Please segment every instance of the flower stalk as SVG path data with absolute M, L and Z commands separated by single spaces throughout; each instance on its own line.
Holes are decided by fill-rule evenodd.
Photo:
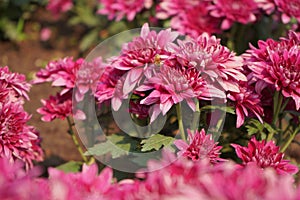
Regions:
M 186 141 L 186 137 L 184 129 L 183 121 L 182 116 L 182 110 L 181 103 L 178 103 L 176 106 L 177 117 L 178 121 L 179 130 L 181 137 L 184 141 Z
M 83 150 L 79 143 L 77 138 L 73 130 L 73 125 L 69 116 L 65 117 L 67 118 L 67 120 L 69 128 L 68 133 L 70 134 L 73 141 L 76 147 L 82 158 L 85 163 L 89 163 L 88 159 L 87 158 L 84 154 Z

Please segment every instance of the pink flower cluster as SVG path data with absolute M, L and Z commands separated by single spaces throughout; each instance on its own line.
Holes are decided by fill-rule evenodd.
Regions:
M 234 23 L 247 24 L 255 23 L 261 19 L 263 15 L 275 15 L 274 20 L 279 14 L 284 23 L 290 22 L 291 18 L 295 18 L 300 23 L 300 3 L 296 0 L 288 1 L 290 0 L 199 0 L 201 1 L 186 0 L 182 1 L 178 0 L 161 0 L 156 9 L 156 17 L 163 20 L 171 18 L 171 27 L 183 34 L 189 35 L 193 37 L 197 37 L 204 32 L 211 34 L 219 33 L 223 30 L 227 30 L 231 28 Z
M 136 14 L 140 12 L 144 9 L 149 9 L 152 5 L 152 0 L 133 0 L 135 1 L 129 0 L 99 0 L 99 2 L 101 7 L 102 8 L 97 11 L 98 14 L 107 15 L 109 20 L 116 18 L 116 21 L 119 21 L 126 16 L 127 20 L 131 21 L 135 18 Z
M 195 111 L 195 99 L 207 100 L 218 99 L 225 102 L 228 94 L 232 94 L 228 98 L 236 102 L 239 106 L 237 114 L 239 115 L 238 125 L 240 126 L 244 120 L 244 115 L 248 116 L 248 109 L 259 117 L 263 114 L 258 101 L 245 87 L 241 87 L 242 84 L 247 85 L 247 78 L 243 73 L 243 59 L 220 44 L 220 40 L 205 33 L 195 39 L 177 40 L 175 44 L 178 33 L 174 32 L 169 29 L 156 32 L 151 30 L 146 23 L 142 28 L 140 36 L 133 39 L 133 41 L 124 45 L 119 56 L 112 58 L 101 77 L 96 90 L 95 96 L 100 104 L 111 99 L 112 107 L 115 111 L 119 109 L 123 100 L 128 98 L 130 93 L 134 93 L 139 98 L 136 103 L 143 105 L 149 106 L 150 122 L 153 122 L 159 114 L 165 115 L 170 110 L 172 106 L 181 102 L 186 101 L 191 109 Z M 145 112 L 141 115 L 145 116 Z
M 76 96 L 78 99 L 82 98 L 82 92 L 86 91 L 87 85 L 82 85 L 80 80 L 85 76 L 82 68 L 90 65 L 85 64 L 84 60 L 80 58 L 74 62 L 72 58 L 66 57 L 66 58 L 51 62 L 43 69 L 36 73 L 36 79 L 32 82 L 35 84 L 47 82 L 52 82 L 52 86 L 60 87 L 61 91 L 55 96 L 50 96 L 48 100 L 42 100 L 41 99 L 43 106 L 37 110 L 42 116 L 43 114 L 42 121 L 51 121 L 57 118 L 64 119 L 72 114 L 72 94 L 76 85 L 77 78 L 79 80 L 77 84 L 79 84 Z M 84 119 L 85 117 L 84 113 L 78 109 L 73 115 L 79 119 Z M 95 70 L 99 69 L 95 64 Z M 94 74 L 96 73 L 91 73 L 88 71 L 89 74 Z
M 258 94 L 262 94 L 266 89 L 272 90 L 273 88 L 277 91 L 280 91 L 284 97 L 293 99 L 297 110 L 299 110 L 300 106 L 300 51 L 299 47 L 300 43 L 300 37 L 296 32 L 290 31 L 287 38 L 281 38 L 280 41 L 276 41 L 269 39 L 266 41 L 258 41 L 258 48 L 251 46 L 251 48 L 244 56 L 246 64 L 251 71 L 252 81 Z
M 150 161 L 148 167 L 149 173 L 141 172 L 136 175 L 140 179 L 131 180 L 127 179 L 117 182 L 113 177 L 111 168 L 105 168 L 98 176 L 98 167 L 94 164 L 90 166 L 84 165 L 82 171 L 77 173 L 66 173 L 53 168 L 49 168 L 49 179 L 41 178 L 35 178 L 24 174 L 24 173 L 17 164 L 13 165 L 9 164 L 5 159 L 0 159 L 0 197 L 3 199 L 9 195 L 10 199 L 28 199 L 32 198 L 65 200 L 100 199 L 118 199 L 122 200 L 137 199 L 228 199 L 232 200 L 239 199 L 289 199 L 291 200 L 299 198 L 299 189 L 294 187 L 293 182 L 293 177 L 288 174 L 277 174 L 273 168 L 266 168 L 262 170 L 254 164 L 249 164 L 245 166 L 237 165 L 230 161 L 212 165 L 206 159 L 193 162 L 182 157 L 177 160 L 174 154 L 168 152 L 164 152 L 162 161 Z M 157 171 L 152 171 L 153 168 L 157 169 L 157 166 L 164 166 L 172 160 L 171 164 Z
M 0 67 L 0 157 L 4 157 L 9 159 L 12 162 L 19 159 L 25 162 L 27 168 L 32 167 L 33 160 L 39 161 L 43 161 L 43 152 L 40 146 L 40 139 L 39 134 L 32 126 L 26 125 L 30 118 L 30 115 L 24 110 L 23 105 L 25 99 L 29 100 L 27 92 L 28 92 L 31 86 L 29 83 L 27 83 L 24 75 L 10 72 L 8 67 Z

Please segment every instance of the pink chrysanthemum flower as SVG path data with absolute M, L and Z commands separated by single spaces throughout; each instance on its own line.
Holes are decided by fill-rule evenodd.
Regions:
M 78 59 L 75 62 L 72 57 L 65 57 L 67 58 L 60 59 L 55 61 L 49 62 L 45 68 L 36 73 L 36 77 L 37 77 L 33 82 L 34 84 L 48 82 L 52 82 L 52 86 L 58 86 L 63 87 L 63 89 L 60 94 L 62 94 L 66 93 L 74 88 L 76 79 L 76 75 L 78 70 L 84 61 L 82 58 Z
M 299 0 L 274 0 L 276 5 L 277 6 L 279 11 L 282 13 L 281 18 L 283 23 L 287 23 L 290 22 L 291 18 L 295 17 L 297 21 L 300 22 L 300 4 Z
M 248 147 L 243 147 L 239 145 L 235 144 L 231 144 L 235 149 L 237 156 L 243 161 L 243 165 L 247 165 L 249 163 L 256 163 L 259 167 L 263 168 L 267 168 L 269 167 L 273 168 L 280 174 L 294 174 L 298 172 L 298 167 L 294 165 L 290 164 L 288 160 L 283 160 L 284 154 L 279 152 L 279 147 L 275 145 L 275 142 L 273 141 L 266 142 L 265 140 L 261 141 L 257 141 L 255 137 L 252 137 L 248 144 Z
M 29 100 L 28 94 L 27 94 L 31 86 L 30 84 L 26 82 L 26 78 L 25 75 L 21 74 L 15 73 L 10 72 L 7 66 L 5 67 L 0 67 L 0 82 L 2 86 L 3 87 L 4 87 L 9 91 L 10 95 L 15 97 L 16 98 L 22 97 L 28 100 Z
M 23 106 L 18 102 L 7 102 L 3 103 L 0 103 L 0 157 L 5 157 L 12 161 L 18 159 L 23 160 L 26 164 L 27 168 L 32 166 L 32 160 L 43 161 L 43 153 L 41 147 L 39 146 L 40 140 L 38 133 L 30 126 L 26 124 L 31 117 L 23 110 Z
M 188 82 L 186 78 L 182 73 L 175 69 L 166 66 L 162 66 L 162 67 L 154 72 L 154 76 L 146 80 L 143 85 L 137 88 L 137 91 L 143 92 L 153 90 L 147 97 L 141 100 L 141 104 L 150 105 L 154 104 L 152 112 L 150 121 L 153 122 L 161 112 L 164 115 L 170 110 L 172 106 L 186 100 L 189 106 L 193 110 L 195 110 L 195 106 L 194 99 L 196 96 Z
M 102 103 L 106 101 L 111 99 L 113 96 L 119 79 L 121 79 L 121 78 L 124 73 L 125 72 L 108 66 L 102 74 L 97 84 L 97 87 L 95 93 L 95 98 L 97 99 L 97 103 L 101 104 Z
M 201 75 L 207 83 L 210 88 L 219 88 L 219 92 L 215 92 L 216 97 L 225 98 L 225 93 L 221 91 L 226 91 L 239 92 L 239 86 L 238 82 L 247 80 L 246 76 L 241 72 L 243 63 L 242 64 L 243 59 L 237 56 L 227 48 L 220 44 L 220 40 L 213 36 L 209 36 L 208 34 L 204 33 L 194 40 L 178 41 L 179 46 L 173 46 L 173 50 L 176 55 L 180 58 L 181 65 L 186 67 L 189 69 L 195 69 L 201 73 Z
M 219 152 L 222 147 L 223 146 L 217 146 L 218 142 L 217 144 L 213 139 L 211 133 L 210 135 L 206 135 L 205 131 L 203 128 L 200 132 L 198 130 L 193 133 L 190 129 L 187 130 L 188 134 L 188 145 L 185 141 L 181 140 L 176 140 L 174 143 L 179 150 L 180 150 L 177 155 L 186 157 L 195 161 L 202 159 L 206 159 L 210 160 L 211 163 L 216 163 L 219 161 L 223 161 L 223 159 L 219 158 L 220 152 Z
M 116 21 L 120 21 L 125 15 L 128 21 L 132 21 L 135 17 L 137 13 L 141 12 L 144 8 L 149 9 L 152 5 L 152 0 L 133 0 L 135 1 L 129 0 L 99 0 L 99 2 L 102 7 L 101 9 L 97 11 L 98 14 L 107 15 L 109 20 L 116 18 Z
M 151 32 L 147 23 L 143 25 L 140 36 L 133 39 L 133 41 L 128 43 L 124 44 L 122 48 L 121 55 L 117 57 L 112 59 L 112 65 L 116 70 L 123 71 L 120 77 L 125 74 L 124 79 L 122 82 L 121 88 L 118 88 L 118 97 L 124 97 L 134 90 L 143 77 L 149 78 L 153 75 L 152 72 L 154 68 L 162 64 L 164 60 L 168 58 L 170 54 L 167 50 L 168 45 L 174 41 L 179 34 L 170 30 L 172 29 L 162 30 L 157 33 L 157 32 L 153 30 Z M 114 84 L 117 84 L 117 79 Z M 118 109 L 118 106 L 114 107 Z
M 300 47 L 299 49 L 300 41 L 300 36 L 290 30 L 288 38 L 283 38 L 278 42 L 270 39 L 265 42 L 263 41 L 259 41 L 258 48 L 251 46 L 251 48 L 244 56 L 249 69 L 253 70 L 253 74 L 257 79 L 257 83 L 261 90 L 268 85 L 273 85 L 277 91 L 281 91 L 284 97 L 290 97 L 294 100 L 296 105 L 296 109 L 299 110 L 300 106 Z
M 41 101 L 43 105 L 43 107 L 37 109 L 37 112 L 42 115 L 42 120 L 48 122 L 53 120 L 57 118 L 61 119 L 65 119 L 67 117 L 72 115 L 73 114 L 76 119 L 85 119 L 85 115 L 82 111 L 78 110 L 74 113 L 72 113 L 72 94 L 73 93 L 69 92 L 67 93 L 62 95 L 58 92 L 55 97 L 51 95 L 47 100 L 42 99 Z
M 56 16 L 57 16 L 61 13 L 63 13 L 69 11 L 73 6 L 72 0 L 49 0 L 49 1 L 46 8 L 47 8 L 47 10 L 51 11 L 51 13 L 55 15 Z
M 220 18 L 224 18 L 224 19 L 221 25 L 221 28 L 225 30 L 225 29 L 229 29 L 234 22 L 238 22 L 243 24 L 247 24 L 256 20 L 255 12 L 257 12 L 257 5 L 254 0 L 214 0 L 214 5 L 210 7 L 211 12 L 210 13 L 212 16 Z
M 263 124 L 263 121 L 261 117 L 262 115 L 263 117 L 263 109 L 260 101 L 261 95 L 257 94 L 254 89 L 254 88 L 250 86 L 246 83 L 241 81 L 240 86 L 240 92 L 236 93 L 237 92 L 230 92 L 227 96 L 228 98 L 234 102 L 236 111 L 237 118 L 236 127 L 238 128 L 244 123 L 245 117 L 246 116 L 247 117 L 251 115 L 252 112 Z
M 90 89 L 91 94 L 95 94 L 97 87 L 97 82 L 99 81 L 100 77 L 104 72 L 106 66 L 103 62 L 101 57 L 99 57 L 90 62 L 83 62 L 79 68 L 76 75 L 76 83 L 75 81 L 76 88 L 75 97 L 76 101 L 82 101 L 84 97 L 84 96 Z
M 49 168 L 49 181 L 50 199 L 55 199 L 68 200 L 75 199 L 73 200 L 88 199 L 110 199 L 106 195 L 109 191 L 112 186 L 112 171 L 109 167 L 102 170 L 101 174 L 98 175 L 98 168 L 96 164 L 90 165 L 92 166 L 83 165 L 82 172 L 74 173 L 66 173 L 57 169 L 53 168 Z
M 143 26 L 139 37 L 135 37 L 132 41 L 123 45 L 120 57 L 116 57 L 113 63 L 115 68 L 122 70 L 128 70 L 139 67 L 143 67 L 147 64 L 158 64 L 171 54 L 167 51 L 167 47 L 178 37 L 179 33 L 171 31 L 171 29 L 162 30 L 157 33 L 155 30 L 150 30 L 148 23 L 145 23 Z

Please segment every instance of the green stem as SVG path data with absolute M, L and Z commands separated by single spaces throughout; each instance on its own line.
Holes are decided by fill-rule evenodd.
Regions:
M 83 150 L 80 145 L 75 134 L 73 130 L 73 123 L 72 125 L 71 121 L 69 117 L 67 117 L 68 125 L 69 125 L 69 129 L 68 131 L 71 136 L 74 143 L 82 158 L 85 163 L 88 163 L 88 160 L 86 156 L 84 155 Z
M 299 132 L 300 128 L 300 126 L 298 126 L 294 131 L 288 140 L 284 145 L 281 150 L 281 152 L 285 152 L 285 151 L 293 140 L 298 132 Z
M 222 112 L 218 121 L 216 125 L 216 132 L 213 134 L 217 134 L 217 136 L 215 135 L 213 135 L 214 139 L 219 137 L 221 134 L 221 128 L 225 121 L 224 118 L 225 120 L 226 112 L 224 111 L 220 111 Z
M 268 133 L 267 141 L 271 141 L 273 137 L 275 132 L 274 131 L 272 132 L 269 134 Z
M 184 129 L 182 116 L 181 107 L 181 103 L 178 103 L 176 106 L 177 117 L 178 121 L 179 131 L 182 138 L 182 139 L 186 141 L 186 138 Z
M 196 109 L 194 113 L 193 114 L 193 118 L 191 126 L 191 131 L 194 131 L 198 129 L 200 116 L 201 112 L 200 111 L 199 105 L 199 101 L 197 98 L 196 103 Z
M 272 125 L 273 124 L 276 128 L 276 124 L 278 120 L 278 119 L 282 104 L 283 100 L 283 96 L 284 95 L 280 94 L 280 91 L 276 91 L 273 99 L 274 99 L 273 115 Z

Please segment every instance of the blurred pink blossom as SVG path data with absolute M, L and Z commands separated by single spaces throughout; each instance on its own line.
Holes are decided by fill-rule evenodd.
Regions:
M 126 17 L 128 21 L 132 21 L 138 13 L 142 11 L 144 9 L 149 9 L 152 5 L 152 0 L 99 0 L 100 6 L 102 6 L 97 12 L 98 14 L 107 15 L 109 20 L 116 19 L 116 21 L 119 21 L 126 16 Z
M 50 39 L 52 32 L 50 28 L 46 27 L 44 28 L 42 28 L 40 32 L 40 40 L 43 41 L 48 41 Z
M 209 8 L 211 12 L 210 13 L 213 17 L 223 18 L 222 25 L 221 23 L 221 28 L 225 30 L 230 28 L 234 22 L 238 22 L 243 24 L 247 24 L 255 21 L 256 20 L 256 16 L 255 15 L 257 11 L 258 7 L 254 0 L 214 0 L 214 5 Z
M 285 24 L 290 22 L 291 18 L 295 17 L 299 24 L 300 22 L 300 2 L 297 0 L 274 0 L 276 5 L 277 6 L 279 11 L 282 13 L 281 16 L 282 22 L 285 23 Z
M 45 199 L 49 199 L 49 194 L 47 188 L 47 181 L 42 179 L 37 178 L 37 175 L 41 173 L 35 168 L 28 172 L 24 171 L 22 162 L 18 161 L 14 163 L 9 162 L 6 158 L 0 158 L 0 198 L 4 200 L 17 200 L 22 199 L 22 200 Z
M 73 3 L 72 0 L 48 0 L 47 9 L 48 10 L 55 16 L 57 17 L 60 14 L 68 11 L 73 7 Z
M 82 172 L 74 173 L 66 173 L 57 169 L 53 168 L 49 168 L 49 183 L 50 197 L 51 199 L 66 200 L 89 200 L 106 199 L 110 199 L 106 195 L 109 191 L 112 186 L 112 169 L 108 168 L 103 169 L 100 175 L 98 175 L 98 168 L 96 164 L 89 166 L 87 165 L 83 165 Z

